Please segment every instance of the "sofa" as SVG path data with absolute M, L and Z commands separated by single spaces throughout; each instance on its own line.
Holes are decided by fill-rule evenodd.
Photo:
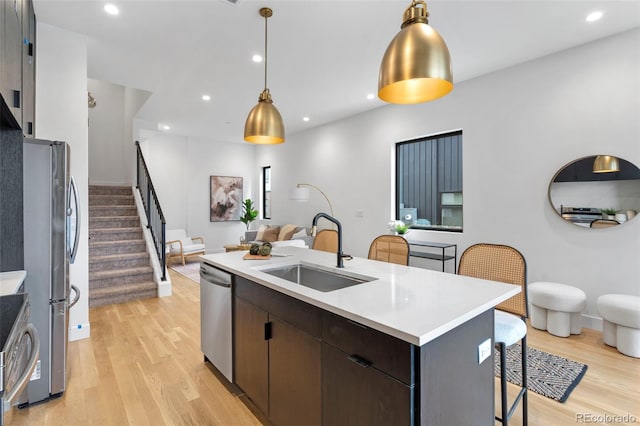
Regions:
M 261 224 L 258 230 L 249 230 L 245 232 L 245 240 L 249 243 L 254 243 L 270 242 L 274 247 L 283 246 L 291 246 L 312 247 L 313 243 L 314 237 L 310 235 L 306 228 L 291 224 L 281 226 L 273 225 L 267 225 Z

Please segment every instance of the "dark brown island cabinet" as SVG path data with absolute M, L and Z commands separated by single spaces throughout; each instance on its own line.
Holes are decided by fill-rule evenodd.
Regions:
M 492 358 L 478 363 L 477 346 L 493 334 L 493 309 L 489 310 L 422 346 L 418 346 L 329 312 L 236 275 L 234 281 L 234 382 L 269 421 L 278 426 L 301 425 L 494 425 L 494 387 Z

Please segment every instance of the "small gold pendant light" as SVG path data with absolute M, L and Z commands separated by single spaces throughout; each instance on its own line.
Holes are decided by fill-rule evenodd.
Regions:
M 244 134 L 244 140 L 251 143 L 260 144 L 277 144 L 285 142 L 284 126 L 282 118 L 279 112 L 273 104 L 270 92 L 267 86 L 267 19 L 272 16 L 273 12 L 270 8 L 260 8 L 259 15 L 265 18 L 265 56 L 264 60 L 265 66 L 265 87 L 259 97 L 258 103 L 250 112 L 245 123 Z
M 602 155 L 598 155 L 594 160 L 593 169 L 593 173 L 604 173 L 619 172 L 620 170 L 618 158 L 613 156 Z
M 378 87 L 378 97 L 384 101 L 399 104 L 413 104 L 435 100 L 449 93 L 453 88 L 453 81 L 450 54 L 447 46 L 440 34 L 428 24 L 429 13 L 425 2 L 421 0 L 414 0 L 404 13 L 404 20 L 400 31 L 390 43 L 385 53 L 380 67 Z

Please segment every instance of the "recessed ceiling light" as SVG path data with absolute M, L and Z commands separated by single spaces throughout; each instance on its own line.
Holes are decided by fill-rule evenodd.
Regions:
M 112 4 L 106 4 L 104 7 L 104 9 L 108 14 L 113 15 L 117 15 L 119 14 L 119 10 L 118 7 Z
M 308 116 L 304 116 L 306 117 L 303 117 L 303 121 L 307 122 L 311 120 L 310 119 Z
M 603 12 L 599 11 L 593 11 L 595 12 L 591 12 L 586 18 L 586 21 L 589 22 L 594 22 L 602 18 L 603 14 Z
M 371 93 L 370 92 L 367 96 L 367 99 L 371 100 L 374 99 L 375 95 Z
M 171 127 L 167 125 L 163 125 L 162 128 L 163 130 L 167 131 L 171 129 Z
M 252 57 L 252 61 L 256 63 L 261 63 L 263 59 L 261 55 L 257 54 L 254 54 Z
M 207 101 L 209 101 L 211 99 L 210 95 L 205 94 L 203 95 L 202 96 L 202 100 Z

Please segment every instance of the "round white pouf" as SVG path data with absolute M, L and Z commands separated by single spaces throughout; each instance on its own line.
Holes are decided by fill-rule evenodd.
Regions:
M 527 289 L 528 293 L 528 299 L 531 304 L 531 325 L 535 328 L 543 330 L 547 330 L 550 334 L 561 337 L 567 337 L 571 334 L 581 334 L 581 313 L 586 305 L 586 294 L 581 290 L 575 287 L 563 284 L 550 282 L 537 282 L 529 285 Z
M 597 301 L 597 308 L 599 313 L 603 319 L 603 339 L 606 344 L 617 348 L 619 352 L 632 357 L 640 358 L 640 297 L 630 295 L 616 294 L 607 294 L 599 297 Z

